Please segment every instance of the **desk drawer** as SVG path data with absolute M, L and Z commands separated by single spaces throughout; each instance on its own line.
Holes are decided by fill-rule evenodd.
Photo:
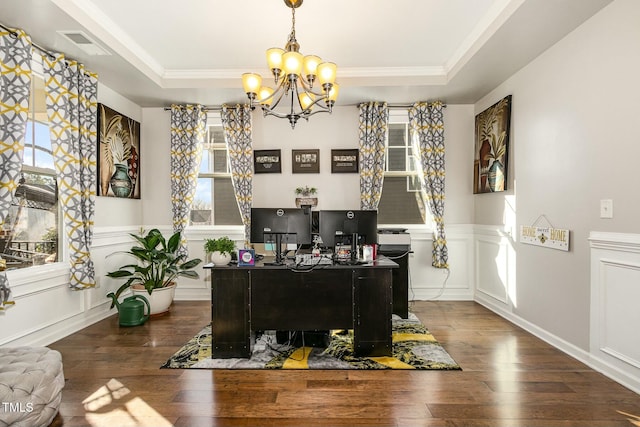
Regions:
M 315 270 L 313 274 L 292 272 L 287 270 L 273 270 L 263 271 L 256 269 L 250 272 L 250 321 L 252 330 L 304 330 L 349 329 L 353 328 L 352 270 L 348 269 L 342 270 Z

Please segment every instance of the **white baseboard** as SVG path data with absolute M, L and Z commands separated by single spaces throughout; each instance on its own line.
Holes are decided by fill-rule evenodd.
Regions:
M 598 359 L 588 352 L 583 350 L 514 314 L 507 311 L 502 307 L 481 294 L 477 294 L 475 300 L 478 303 L 528 332 L 583 363 L 593 369 L 635 392 L 640 394 L 640 380 L 629 375 L 621 371 L 604 360 Z
M 23 346 L 47 346 L 78 331 L 110 316 L 116 313 L 108 309 L 108 305 L 106 303 L 104 307 L 97 308 L 87 312 L 80 313 L 74 316 L 55 323 L 51 323 L 42 328 L 2 344 L 2 346 L 10 347 Z

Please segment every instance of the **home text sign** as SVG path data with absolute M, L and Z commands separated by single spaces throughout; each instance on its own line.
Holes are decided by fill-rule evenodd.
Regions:
M 520 235 L 520 240 L 522 243 L 545 247 L 559 250 L 568 251 L 569 249 L 569 239 L 570 231 L 567 229 L 558 229 L 549 227 L 521 226 Z

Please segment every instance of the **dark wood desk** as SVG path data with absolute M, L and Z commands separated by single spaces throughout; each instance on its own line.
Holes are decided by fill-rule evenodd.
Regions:
M 270 266 L 260 263 L 254 267 L 222 266 L 204 266 L 211 271 L 212 301 L 212 356 L 217 358 L 250 357 L 251 347 L 251 331 L 274 330 L 311 330 L 354 329 L 354 353 L 359 356 L 391 356 L 392 271 L 399 266 L 394 262 L 383 258 L 376 261 L 371 265 L 343 265 L 319 266 L 310 271 L 296 271 L 284 266 Z

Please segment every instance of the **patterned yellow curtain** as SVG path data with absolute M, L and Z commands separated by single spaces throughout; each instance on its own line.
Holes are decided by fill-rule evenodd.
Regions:
M 250 218 L 252 202 L 253 151 L 252 146 L 252 129 L 251 108 L 247 105 L 238 105 L 234 107 L 224 105 L 221 114 L 222 122 L 229 155 L 229 161 L 232 177 L 234 192 L 245 230 L 245 248 L 249 247 L 250 241 Z
M 359 105 L 359 162 L 360 184 L 360 205 L 362 210 L 377 210 L 382 193 L 385 161 L 385 144 L 388 133 L 388 121 L 389 115 L 387 103 L 370 102 Z
M 64 221 L 64 228 L 68 239 L 70 264 L 70 288 L 78 290 L 95 287 L 95 270 L 90 254 L 93 232 L 97 183 L 97 75 L 86 71 L 83 65 L 71 60 L 67 61 L 62 53 L 42 56 L 45 78 L 45 86 L 47 110 L 55 168 L 57 175 L 59 198 L 61 203 Z
M 31 80 L 31 69 L 32 49 L 31 40 L 23 31 L 17 30 L 13 33 L 0 28 L 0 224 L 3 224 L 7 216 L 17 187 L 23 161 L 24 141 L 28 117 Z M 11 292 L 2 265 L 0 265 L 0 311 L 6 306 L 13 303 L 10 299 Z
M 443 110 L 444 106 L 442 102 L 437 101 L 432 103 L 416 103 L 409 111 L 409 119 L 410 131 L 414 152 L 420 153 L 419 170 L 423 177 L 422 189 L 426 194 L 426 200 L 434 221 L 434 235 L 432 257 L 432 265 L 437 268 L 448 268 L 448 254 L 444 224 L 445 174 L 445 155 Z
M 206 131 L 207 117 L 206 111 L 199 105 L 188 105 L 184 106 L 172 105 L 171 110 L 171 195 L 173 218 L 173 232 L 181 232 L 182 240 L 178 253 L 186 257 L 188 253 L 187 244 L 183 232 L 189 222 L 189 218 L 196 192 L 198 171 L 200 166 Z

